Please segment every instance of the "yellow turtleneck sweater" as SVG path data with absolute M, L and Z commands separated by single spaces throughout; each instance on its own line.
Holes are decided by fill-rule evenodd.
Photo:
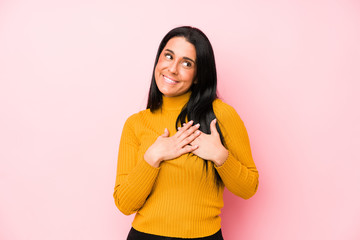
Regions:
M 202 159 L 193 154 L 185 154 L 173 160 L 162 162 L 159 168 L 154 168 L 145 161 L 143 157 L 145 152 L 155 141 L 157 137 L 163 134 L 165 127 L 169 130 L 171 136 L 176 133 L 175 122 L 182 108 L 190 98 L 190 92 L 178 97 L 163 97 L 163 107 L 152 114 L 148 108 L 128 118 L 123 128 L 119 149 L 117 175 L 114 193 L 115 204 L 123 214 L 128 215 L 137 212 L 132 225 L 137 231 L 158 235 L 182 238 L 195 238 L 208 236 L 217 232 L 221 226 L 219 215 L 223 206 L 223 194 L 224 186 L 217 188 L 214 179 L 215 170 L 218 172 L 225 186 L 233 193 L 245 199 L 249 198 L 255 194 L 258 184 L 258 173 L 252 158 L 247 132 L 242 121 L 234 109 L 217 98 L 213 103 L 214 112 L 225 140 L 229 155 L 223 166 L 217 167 L 212 164 L 207 175 Z

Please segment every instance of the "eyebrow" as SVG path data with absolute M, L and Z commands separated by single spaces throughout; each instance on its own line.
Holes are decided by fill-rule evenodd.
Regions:
M 183 57 L 183 58 L 192 62 L 195 64 L 195 61 L 192 59 L 188 57 Z M 169 49 L 165 49 L 165 51 L 168 51 L 175 55 L 174 51 L 173 51 Z

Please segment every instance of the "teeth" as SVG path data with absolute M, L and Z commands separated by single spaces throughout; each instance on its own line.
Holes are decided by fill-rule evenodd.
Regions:
M 177 82 L 163 75 L 164 78 L 166 82 L 173 84 Z

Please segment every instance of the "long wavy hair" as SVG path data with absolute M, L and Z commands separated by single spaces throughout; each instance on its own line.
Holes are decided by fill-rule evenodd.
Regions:
M 212 103 L 217 97 L 217 77 L 214 53 L 210 42 L 206 35 L 200 30 L 196 28 L 188 26 L 184 26 L 173 29 L 165 35 L 160 44 L 157 52 L 152 77 L 148 98 L 147 107 L 152 112 L 162 107 L 162 94 L 157 87 L 155 79 L 155 69 L 160 55 L 169 40 L 175 37 L 184 37 L 189 43 L 193 44 L 196 50 L 196 64 L 197 68 L 196 75 L 196 83 L 193 83 L 190 89 L 191 93 L 190 99 L 180 112 L 175 123 L 175 129 L 185 123 L 186 119 L 195 121 L 193 123 L 200 123 L 200 130 L 205 133 L 210 134 L 210 122 L 216 117 L 213 108 Z M 215 171 L 215 182 L 218 187 L 223 184 L 221 179 L 217 171 Z M 204 167 L 207 173 L 210 165 L 212 168 L 212 162 L 205 159 L 204 163 Z M 217 121 L 216 126 L 218 132 L 219 132 L 222 144 L 225 145 L 224 139 Z

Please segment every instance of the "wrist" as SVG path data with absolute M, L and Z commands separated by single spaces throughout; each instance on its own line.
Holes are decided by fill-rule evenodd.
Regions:
M 161 159 L 151 155 L 148 151 L 146 153 L 145 151 L 144 157 L 143 155 L 145 161 L 150 165 L 153 167 L 158 168 L 160 166 L 161 160 Z
M 219 167 L 224 164 L 224 163 L 227 159 L 229 154 L 228 150 L 225 147 L 217 153 L 220 153 L 217 156 L 215 161 L 214 162 L 217 167 Z

